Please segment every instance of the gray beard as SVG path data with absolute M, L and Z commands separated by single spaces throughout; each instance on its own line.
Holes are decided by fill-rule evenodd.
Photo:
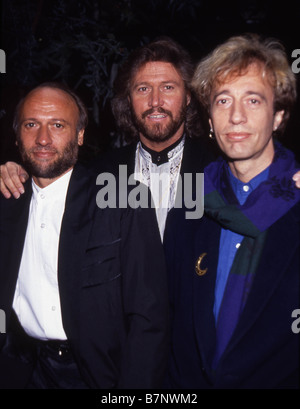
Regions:
M 63 152 L 56 160 L 45 167 L 42 166 L 38 163 L 33 160 L 30 155 L 30 150 L 29 152 L 25 150 L 23 144 L 19 139 L 18 143 L 20 152 L 23 162 L 24 166 L 31 175 L 39 178 L 52 179 L 60 176 L 66 172 L 69 169 L 74 166 L 77 161 L 78 157 L 78 146 L 77 139 L 76 139 L 68 144 Z

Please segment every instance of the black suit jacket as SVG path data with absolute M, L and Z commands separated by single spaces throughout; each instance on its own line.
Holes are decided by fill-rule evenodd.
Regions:
M 85 169 L 80 165 L 76 165 L 70 181 L 60 235 L 58 265 L 58 280 L 62 313 L 63 326 L 83 378 L 91 388 L 153 388 L 160 387 L 165 368 L 168 338 L 168 301 L 164 259 L 154 209 L 108 208 L 100 210 L 96 205 L 96 196 L 97 190 L 94 171 Z M 10 319 L 14 294 L 26 231 L 31 193 L 30 182 L 26 187 L 26 193 L 18 200 L 6 200 L 1 197 L 0 254 L 0 308 L 5 311 L 8 327 Z M 6 334 L 0 334 L 0 348 L 4 344 Z M 4 366 L 0 368 L 3 374 Z
M 201 138 L 191 138 L 186 136 L 185 140 L 182 163 L 180 171 L 181 175 L 185 173 L 195 173 L 203 172 L 205 166 L 207 165 L 216 158 L 216 154 L 215 150 L 216 148 L 215 144 L 207 142 Z M 135 164 L 135 156 L 137 143 L 132 143 L 121 148 L 113 149 L 106 153 L 101 157 L 101 161 L 96 160 L 92 165 L 93 168 L 98 167 L 99 170 L 106 169 L 107 171 L 118 172 L 118 165 L 127 165 L 128 175 L 134 174 Z

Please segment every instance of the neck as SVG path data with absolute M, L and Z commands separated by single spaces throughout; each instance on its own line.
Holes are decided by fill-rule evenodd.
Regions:
M 71 170 L 74 167 L 70 167 L 70 168 L 60 175 L 54 178 L 45 178 L 33 176 L 32 178 L 36 185 L 41 188 L 44 188 L 48 186 L 54 182 L 59 179 Z
M 145 146 L 154 151 L 159 152 L 160 152 L 165 149 L 172 145 L 176 142 L 182 137 L 184 129 L 184 126 L 183 126 L 179 128 L 179 129 L 171 138 L 165 141 L 152 141 L 146 138 L 144 135 L 140 134 L 140 140 Z

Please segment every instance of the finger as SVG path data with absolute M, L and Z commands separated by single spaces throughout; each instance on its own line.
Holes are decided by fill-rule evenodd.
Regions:
M 299 180 L 300 176 L 300 171 L 298 171 L 293 175 L 292 179 L 293 177 L 293 180 L 296 180 L 294 181 Z
M 1 165 L 0 169 L 1 179 L 1 186 L 1 192 L 6 195 L 4 197 L 8 197 L 7 193 L 7 189 L 17 200 L 20 196 L 20 194 L 24 193 L 24 189 L 17 172 L 17 167 L 19 166 L 15 164 L 12 166 L 8 161 L 5 165 Z
M 25 190 L 22 182 L 21 177 L 19 174 L 14 174 L 16 173 L 12 174 L 10 178 L 11 182 L 11 184 L 12 188 L 20 194 L 23 194 Z M 11 191 L 10 189 L 11 193 L 13 193 L 12 189 Z M 8 185 L 7 187 L 9 187 Z
M 298 171 L 293 177 L 293 179 L 295 182 L 296 187 L 299 188 L 300 188 L 300 171 Z
M 26 172 L 24 173 L 20 173 L 19 176 L 21 182 L 24 183 L 28 180 L 29 176 Z
M 10 193 L 3 182 L 2 177 L 1 179 L 1 174 L 0 177 L 0 191 L 5 198 L 8 199 L 12 196 L 11 195 Z
M 5 181 L 7 187 L 14 196 L 19 194 L 23 194 L 24 193 L 24 189 L 23 184 L 27 180 L 29 176 L 23 168 L 19 165 L 17 163 L 8 161 L 3 167 L 3 175 L 4 183 Z

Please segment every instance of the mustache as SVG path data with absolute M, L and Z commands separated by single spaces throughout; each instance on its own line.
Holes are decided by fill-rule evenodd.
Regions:
M 45 146 L 46 147 L 35 147 L 29 150 L 30 153 L 47 152 L 57 153 L 56 152 L 58 151 L 54 148 L 53 148 Z
M 166 110 L 160 107 L 156 108 L 152 108 L 144 112 L 141 117 L 142 117 L 143 120 L 146 116 L 156 113 L 165 114 L 171 117 L 172 119 L 172 112 L 168 110 Z

